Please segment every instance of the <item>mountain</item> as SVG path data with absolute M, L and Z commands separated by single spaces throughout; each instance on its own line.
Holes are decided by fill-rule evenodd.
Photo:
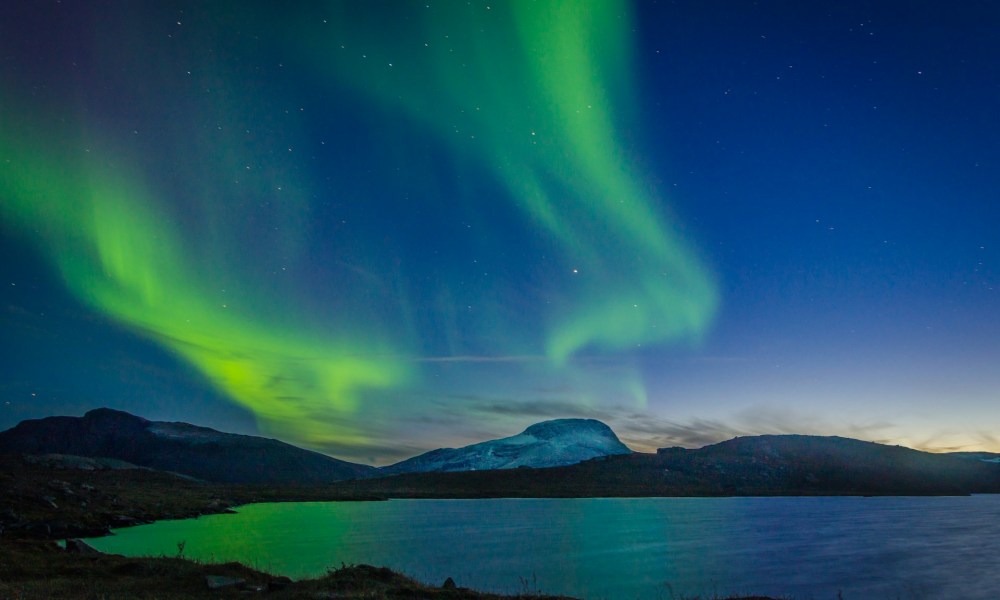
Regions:
M 993 463 L 1000 463 L 1000 453 L 980 452 L 950 452 L 948 455 L 967 459 Z
M 389 497 L 431 498 L 486 497 L 590 497 L 845 495 L 964 495 L 972 493 L 1000 493 L 1000 464 L 961 456 L 938 454 L 838 437 L 787 435 L 768 435 L 737 438 L 698 449 L 662 448 L 656 454 L 634 453 L 562 467 L 465 472 L 411 473 L 392 477 L 337 483 L 340 493 Z
M 449 448 L 434 450 L 381 469 L 382 475 L 419 472 L 437 472 L 474 471 L 531 467 L 537 468 L 569 465 L 596 458 L 618 455 L 630 454 L 631 450 L 622 443 L 608 426 L 599 421 L 591 419 L 558 419 L 538 423 L 529 427 L 518 435 L 479 443 L 455 449 Z
M 664 448 L 654 454 L 630 452 L 607 426 L 594 420 L 564 419 L 537 423 L 518 435 L 459 448 L 436 450 L 383 469 L 345 462 L 270 439 L 225 433 L 188 424 L 150 421 L 127 413 L 106 408 L 93 410 L 82 417 L 53 417 L 26 421 L 0 434 L 0 452 L 50 456 L 38 460 L 64 462 L 78 456 L 97 458 L 110 465 L 118 461 L 220 483 L 301 485 L 337 482 L 329 492 L 344 497 L 591 497 L 616 496 L 870 495 L 943 495 L 1000 492 L 1000 456 L 988 453 L 935 454 L 846 438 L 794 435 L 771 435 L 740 437 L 698 449 Z
M 208 481 L 223 483 L 304 485 L 316 484 L 375 475 L 378 471 L 374 467 L 346 462 L 271 439 L 245 435 L 230 434 L 184 423 L 151 421 L 117 410 L 102 408 L 87 412 L 83 417 L 53 417 L 24 421 L 12 428 L 0 433 L 0 452 L 32 454 L 61 454 L 118 459 L 135 465 L 174 472 Z
M 736 438 L 695 451 L 679 449 L 660 449 L 657 454 L 661 459 L 683 473 L 712 483 L 717 489 L 739 493 L 757 490 L 763 493 L 786 493 L 792 489 L 809 493 L 908 494 L 962 494 L 1000 491 L 1000 466 L 946 454 L 940 454 L 834 436 L 829 437 L 796 435 L 762 435 Z

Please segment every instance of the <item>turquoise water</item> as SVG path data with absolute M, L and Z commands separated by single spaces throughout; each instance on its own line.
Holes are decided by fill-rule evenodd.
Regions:
M 275 503 L 244 506 L 234 515 L 216 515 L 117 530 L 114 536 L 89 540 L 99 550 L 130 555 L 176 555 L 182 542 L 185 557 L 223 561 L 235 560 L 297 578 L 323 575 L 329 567 L 363 563 L 388 566 L 435 585 L 452 576 L 460 586 L 507 593 L 538 590 L 590 599 L 655 600 L 697 594 L 755 593 L 810 598 L 878 599 L 1000 598 L 1000 496 L 933 498 L 719 498 L 413 500 L 350 503 Z

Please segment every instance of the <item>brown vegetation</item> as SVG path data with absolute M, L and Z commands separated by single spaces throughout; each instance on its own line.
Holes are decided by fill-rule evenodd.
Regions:
M 82 599 L 154 598 L 166 600 L 196 598 L 241 598 L 260 596 L 276 599 L 390 599 L 403 598 L 499 600 L 508 597 L 480 593 L 465 589 L 427 586 L 387 569 L 361 565 L 336 569 L 319 579 L 295 581 L 261 572 L 238 563 L 205 564 L 177 557 L 133 558 L 103 554 L 75 554 L 60 549 L 55 543 L 35 540 L 2 540 L 0 544 L 0 598 L 51 599 Z M 558 600 L 553 596 L 525 596 L 518 597 L 539 600 Z

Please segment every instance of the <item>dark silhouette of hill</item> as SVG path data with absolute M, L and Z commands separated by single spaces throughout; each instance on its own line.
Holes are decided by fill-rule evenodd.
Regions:
M 272 439 L 245 435 L 230 434 L 188 424 L 150 421 L 118 410 L 102 408 L 87 412 L 83 417 L 52 417 L 25 421 L 0 434 L 0 452 L 31 454 L 59 454 L 118 459 L 139 466 L 178 473 L 207 481 L 223 483 L 303 485 L 324 483 L 373 475 L 378 471 L 373 467 L 343 461 Z
M 906 448 L 844 438 L 794 435 L 766 435 L 738 438 L 699 449 L 665 448 L 654 454 L 635 453 L 592 460 L 575 465 L 542 469 L 523 468 L 506 470 L 441 473 L 418 473 L 336 484 L 345 493 L 391 497 L 537 497 L 807 495 L 958 495 L 1000 492 L 1000 464 L 945 454 L 934 454 Z

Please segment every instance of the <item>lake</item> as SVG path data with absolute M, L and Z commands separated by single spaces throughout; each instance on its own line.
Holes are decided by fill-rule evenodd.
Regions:
M 114 536 L 87 540 L 101 551 L 132 555 L 176 555 L 182 542 L 186 558 L 239 562 L 296 578 L 319 576 L 343 563 L 387 566 L 437 586 L 450 576 L 461 586 L 506 593 L 541 591 L 589 599 L 665 600 L 677 595 L 751 593 L 808 598 L 878 599 L 997 598 L 1000 593 L 1000 495 L 964 497 L 891 497 L 406 500 L 379 502 L 272 503 L 243 506 L 233 515 L 215 515 L 117 530 Z

